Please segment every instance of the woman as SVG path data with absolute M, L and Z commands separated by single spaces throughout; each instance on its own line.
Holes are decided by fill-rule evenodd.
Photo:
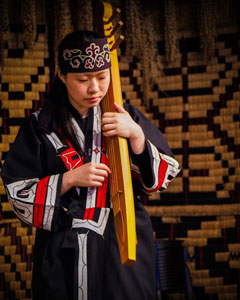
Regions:
M 33 264 L 33 299 L 45 300 L 50 299 L 66 300 L 79 299 L 90 300 L 155 299 L 155 261 L 152 229 L 150 219 L 142 204 L 136 198 L 144 191 L 149 193 L 165 188 L 178 173 L 178 164 L 172 157 L 172 153 L 161 133 L 133 106 L 125 104 L 123 108 L 115 104 L 116 112 L 107 112 L 102 115 L 100 104 L 102 99 L 107 92 L 110 80 L 110 59 L 107 39 L 89 31 L 77 31 L 65 36 L 58 49 L 58 74 L 52 87 L 49 99 L 43 110 L 34 113 L 20 130 L 9 152 L 2 170 L 2 175 L 7 192 L 14 211 L 21 220 L 37 227 Z M 137 249 L 136 263 L 129 268 L 121 264 L 114 226 L 109 190 L 109 179 L 112 173 L 108 165 L 104 138 L 117 135 L 128 139 L 132 173 L 136 215 Z

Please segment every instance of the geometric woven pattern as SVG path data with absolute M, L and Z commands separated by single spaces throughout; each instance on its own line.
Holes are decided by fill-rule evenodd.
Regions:
M 165 193 L 174 192 L 174 205 L 189 204 L 222 204 L 237 203 L 240 190 L 239 176 L 240 172 L 240 119 L 239 115 L 240 103 L 240 70 L 239 35 L 219 36 L 215 57 L 210 66 L 200 60 L 199 52 L 193 52 L 194 44 L 197 51 L 197 40 L 191 39 L 181 44 L 181 55 L 176 63 L 177 67 L 165 69 L 165 77 L 159 79 L 158 90 L 153 93 L 152 106 L 155 116 L 159 121 L 159 127 L 164 133 L 169 143 L 182 167 L 183 172 L 178 184 L 175 183 L 173 189 L 169 189 Z M 160 198 L 164 200 L 166 194 L 162 193 Z
M 164 69 L 165 76 L 160 77 L 151 95 L 150 103 L 151 111 L 147 112 L 142 103 L 142 81 L 140 67 L 137 61 L 130 62 L 122 56 L 119 64 L 124 100 L 137 106 L 162 131 L 181 166 L 181 173 L 164 192 L 142 199 L 151 216 L 155 237 L 159 239 L 181 239 L 188 250 L 188 265 L 197 299 L 239 299 L 240 267 L 240 118 L 240 39 L 238 34 L 219 35 L 213 63 L 207 63 L 201 60 L 197 39 L 188 39 L 180 40 L 180 53 L 177 61 Z M 10 145 L 14 139 L 19 126 L 29 114 L 42 106 L 48 89 L 49 75 L 48 47 L 44 26 L 38 26 L 38 38 L 32 53 L 25 49 L 14 49 L 10 42 L 5 52 L 5 68 L 0 77 L 1 90 L 0 94 L 1 104 L 0 111 L 1 135 L 0 158 L 4 161 Z M 21 224 L 15 217 L 9 205 L 1 181 L 0 184 L 0 193 L 3 217 L 0 230 L 0 299 L 31 299 L 31 270 L 32 246 L 34 241 L 35 229 Z M 159 53 L 163 54 L 164 44 L 159 42 Z
M 8 46 L 4 51 L 4 58 L 5 66 L 0 77 L 0 85 L 1 89 L 0 96 L 1 101 L 0 112 L 0 121 L 1 125 L 0 134 L 1 138 L 0 153 L 1 162 L 3 162 L 11 144 L 14 140 L 19 127 L 32 112 L 40 108 L 43 104 L 46 97 L 46 91 L 48 90 L 49 76 L 48 48 L 47 37 L 45 33 L 45 26 L 37 26 L 37 40 L 32 51 L 23 48 L 14 48 L 14 33 L 9 33 L 8 40 Z M 0 232 L 0 299 L 31 299 L 32 254 L 35 235 L 35 229 L 27 226 L 18 221 L 12 211 L 7 199 L 1 178 L 0 181 L 0 200 L 2 208 L 2 218 Z
M 32 227 L 28 227 L 20 222 L 5 224 L 1 226 L 0 249 L 0 262 L 1 266 L 0 281 L 1 290 L 0 295 L 0 299 L 31 299 L 31 287 L 32 265 L 32 260 L 33 246 L 35 238 L 35 234 L 36 228 Z
M 0 96 L 1 103 L 0 112 L 0 120 L 1 126 L 0 133 L 1 137 L 0 156 L 1 162 L 3 162 L 9 149 L 10 145 L 14 140 L 19 127 L 32 112 L 40 108 L 43 104 L 46 97 L 46 91 L 48 90 L 49 78 L 48 44 L 45 33 L 45 26 L 42 25 L 37 27 L 37 40 L 32 51 L 22 48 L 16 49 L 12 48 L 14 44 L 14 33 L 9 33 L 8 49 L 4 49 L 4 60 L 5 66 L 0 77 L 0 85 L 1 89 Z M 5 196 L 5 192 L 3 186 L 2 181 L 0 181 L 0 191 L 3 217 L 5 220 L 14 216 L 10 213 L 10 208 Z
M 150 99 L 151 112 L 153 121 L 162 131 L 181 166 L 182 172 L 166 190 L 143 200 L 151 216 L 155 237 L 159 239 L 180 239 L 188 250 L 188 265 L 197 299 L 239 299 L 240 265 L 240 78 L 240 39 L 239 34 L 226 34 L 218 37 L 216 52 L 213 62 L 206 64 L 201 58 L 198 39 L 188 39 L 180 40 L 180 53 L 176 62 L 164 69 L 164 76 L 159 78 Z M 127 77 L 130 76 L 132 88 L 128 87 L 124 97 L 132 103 L 131 96 L 141 99 L 140 79 L 136 76 L 139 70 L 137 63 L 132 63 L 121 72 L 123 83 L 127 82 Z M 159 51 L 163 55 L 164 44 L 159 42 Z
M 191 274 L 193 285 L 198 299 L 239 299 L 240 265 L 240 117 L 240 40 L 238 34 L 218 36 L 216 55 L 211 65 L 201 61 L 198 51 L 198 41 L 194 39 L 181 41 L 181 54 L 174 67 L 165 69 L 165 77 L 160 78 L 152 97 L 152 110 L 155 118 L 159 120 L 159 127 L 164 133 L 174 153 L 182 168 L 182 173 L 168 189 L 157 197 L 157 201 L 147 201 L 148 210 L 152 218 L 156 238 L 178 239 L 182 240 L 184 245 L 188 247 L 189 259 L 188 264 Z

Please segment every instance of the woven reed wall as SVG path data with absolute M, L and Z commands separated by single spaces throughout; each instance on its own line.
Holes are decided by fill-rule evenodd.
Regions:
M 240 265 L 240 133 L 240 34 L 226 34 L 218 36 L 214 59 L 208 64 L 202 60 L 198 46 L 198 40 L 193 38 L 180 40 L 180 53 L 176 62 L 164 70 L 165 76 L 159 79 L 156 87 L 156 91 L 152 92 L 152 111 L 168 141 L 182 167 L 182 173 L 169 188 L 166 192 L 161 193 L 157 201 L 147 201 L 149 213 L 152 217 L 153 226 L 157 238 L 181 239 L 188 248 L 189 257 L 188 266 L 191 272 L 193 285 L 198 299 L 239 299 Z M 161 52 L 162 47 L 161 42 L 159 46 Z
M 1 89 L 0 96 L 1 103 L 0 110 L 0 134 L 1 138 L 0 151 L 1 164 L 4 161 L 11 144 L 14 140 L 19 127 L 32 112 L 42 107 L 48 90 L 49 76 L 49 62 L 48 43 L 44 25 L 37 25 L 37 41 L 35 42 L 33 50 L 26 50 L 21 42 L 22 47 L 16 49 L 15 42 L 15 32 L 9 32 L 7 37 L 8 43 L 4 50 L 4 58 L 5 66 L 0 75 L 0 85 Z M 7 200 L 1 177 L 0 178 L 0 198 L 2 218 L 0 222 L 0 299 L 31 299 L 32 249 L 35 237 L 35 228 L 28 227 L 18 221 L 12 211 L 10 205 Z M 22 41 L 22 33 L 18 31 L 19 40 Z
M 154 232 L 157 239 L 181 240 L 188 250 L 188 259 L 187 264 L 190 271 L 195 294 L 197 299 L 239 299 L 240 265 L 240 78 L 240 33 L 218 35 L 215 54 L 211 62 L 206 63 L 201 56 L 199 46 L 199 39 L 191 38 L 179 40 L 180 52 L 176 61 L 164 69 L 164 76 L 158 78 L 154 89 L 151 93 L 151 110 L 149 116 L 164 134 L 182 168 L 181 173 L 166 191 L 145 200 L 146 207 L 151 216 Z M 124 94 L 124 98 L 135 105 L 140 102 L 141 94 L 141 82 L 138 63 L 121 63 L 121 71 Z M 159 52 L 164 57 L 164 42 L 159 42 Z
M 239 173 L 240 122 L 239 118 L 240 100 L 239 78 L 240 68 L 240 41 L 239 34 L 219 35 L 213 64 L 206 64 L 200 57 L 197 39 L 180 40 L 180 53 L 177 61 L 164 69 L 165 76 L 160 77 L 151 95 L 151 111 L 147 112 L 141 105 L 142 89 L 141 85 L 142 81 L 140 67 L 137 61 L 129 61 L 122 56 L 120 63 L 121 76 L 124 99 L 137 106 L 159 127 L 166 137 L 177 159 L 181 163 L 182 172 L 166 191 L 147 199 L 143 199 L 152 219 L 155 236 L 160 239 L 181 239 L 188 250 L 189 257 L 187 263 L 190 270 L 194 289 L 197 299 L 239 299 L 240 265 L 240 183 Z M 1 90 L 0 94 L 1 104 L 0 112 L 1 134 L 0 158 L 3 162 L 20 125 L 31 112 L 42 106 L 48 89 L 49 71 L 48 48 L 44 26 L 38 25 L 38 39 L 32 52 L 25 49 L 14 49 L 10 42 L 4 51 L 5 68 L 0 77 Z M 0 231 L 0 299 L 31 299 L 32 246 L 34 242 L 35 228 L 30 228 L 17 221 L 10 208 L 2 183 L 0 181 L 0 194 L 2 206 L 2 217 Z M 163 55 L 163 44 L 159 43 L 160 55 Z

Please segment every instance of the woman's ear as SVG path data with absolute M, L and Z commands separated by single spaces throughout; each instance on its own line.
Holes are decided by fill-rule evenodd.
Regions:
M 61 81 L 65 84 L 65 77 L 61 72 L 58 66 L 57 71 L 58 77 L 59 77 Z

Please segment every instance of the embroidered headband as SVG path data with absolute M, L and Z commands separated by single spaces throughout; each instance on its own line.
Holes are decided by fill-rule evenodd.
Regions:
M 103 38 L 99 39 L 93 39 L 95 40 L 90 42 L 86 41 L 82 42 L 68 43 L 68 46 L 59 45 L 58 58 L 60 70 L 65 74 L 69 72 L 72 73 L 78 73 L 96 71 L 103 70 L 111 67 L 110 56 L 109 51 L 110 53 L 109 47 L 107 42 L 107 38 Z

